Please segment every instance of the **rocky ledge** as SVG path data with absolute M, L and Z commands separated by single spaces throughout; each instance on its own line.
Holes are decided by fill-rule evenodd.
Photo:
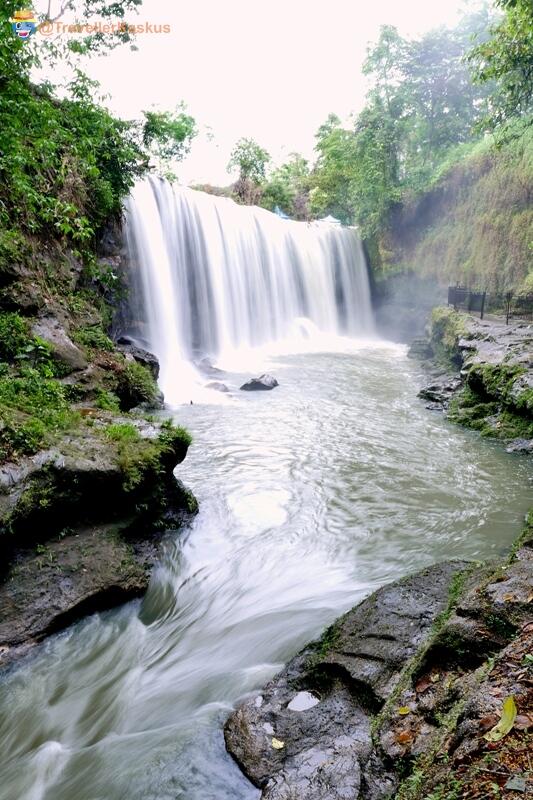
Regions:
M 264 689 L 247 699 L 230 717 L 225 728 L 226 747 L 250 780 L 261 789 L 264 800 L 377 800 L 394 797 L 400 800 L 447 800 L 490 796 L 491 786 L 519 788 L 505 797 L 524 797 L 518 792 L 533 788 L 533 775 L 527 761 L 528 731 L 533 724 L 533 673 L 530 654 L 533 637 L 531 569 L 533 565 L 532 528 L 530 524 L 513 556 L 499 569 L 454 562 L 440 564 L 377 591 L 330 627 L 319 641 L 307 646 Z M 504 699 L 512 696 L 516 709 L 510 734 L 498 741 L 483 738 L 500 720 Z
M 422 389 L 419 396 L 427 402 L 427 408 L 444 410 L 451 420 L 477 430 L 484 435 L 504 439 L 510 452 L 533 453 L 533 324 L 525 321 L 514 321 L 507 325 L 500 321 L 480 320 L 447 308 L 438 308 L 433 311 L 428 339 L 416 339 L 409 354 L 429 364 L 432 375 L 431 383 Z
M 140 417 L 121 417 L 90 408 L 90 419 L 64 436 L 54 447 L 0 468 L 0 550 L 3 558 L 0 591 L 0 664 L 5 664 L 26 652 L 32 645 L 84 615 L 116 605 L 141 594 L 147 587 L 150 569 L 165 530 L 178 528 L 197 508 L 195 499 L 173 475 L 174 467 L 185 459 L 190 440 L 186 431 L 167 423 L 149 422 Z

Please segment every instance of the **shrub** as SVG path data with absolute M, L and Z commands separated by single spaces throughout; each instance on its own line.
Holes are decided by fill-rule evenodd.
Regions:
M 41 371 L 25 365 L 17 374 L 13 374 L 8 368 L 0 371 L 0 461 L 22 454 L 30 454 L 35 452 L 42 446 L 52 442 L 56 434 L 79 423 L 80 415 L 69 407 L 66 396 L 66 390 L 55 379 L 43 377 Z
M 73 332 L 72 337 L 77 343 L 87 347 L 107 351 L 111 351 L 115 348 L 112 341 L 107 335 L 100 325 L 92 325 L 83 327 Z
M 5 361 L 10 361 L 14 359 L 23 352 L 29 341 L 28 328 L 27 322 L 17 313 L 6 312 L 0 314 L 0 360 Z
M 138 442 L 141 438 L 139 433 L 136 427 L 129 423 L 115 423 L 107 426 L 105 433 L 107 438 L 116 442 Z
M 115 391 L 119 399 L 122 410 L 128 410 L 143 403 L 152 406 L 157 405 L 159 396 L 158 387 L 149 369 L 136 362 L 128 362 L 119 374 Z
M 96 391 L 95 406 L 103 410 L 114 411 L 120 411 L 120 405 L 118 397 L 112 392 L 102 389 L 97 389 Z

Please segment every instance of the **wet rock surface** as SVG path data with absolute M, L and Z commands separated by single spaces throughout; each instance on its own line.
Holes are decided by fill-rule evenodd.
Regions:
M 447 408 L 450 401 L 462 384 L 461 379 L 446 374 L 439 377 L 436 377 L 434 381 L 427 386 L 420 390 L 418 396 L 422 399 L 429 401 L 432 405 L 431 407 L 443 408 Z
M 367 792 L 364 773 L 374 751 L 371 733 L 372 720 L 395 689 L 403 668 L 428 638 L 435 619 L 447 606 L 449 588 L 454 576 L 466 566 L 461 561 L 439 565 L 381 589 L 335 623 L 319 642 L 311 644 L 292 660 L 283 671 L 259 693 L 246 701 L 229 719 L 225 729 L 226 747 L 253 783 L 263 789 L 263 797 L 272 800 L 288 800 L 295 797 L 331 800 L 374 796 Z M 302 711 L 293 710 L 290 705 L 304 690 L 320 701 Z M 383 777 L 382 785 L 389 787 L 392 777 Z
M 157 357 L 149 351 L 143 348 L 138 346 L 132 341 L 126 337 L 121 337 L 117 343 L 117 348 L 125 355 L 132 358 L 136 361 L 149 369 L 154 379 L 157 380 L 159 376 L 160 366 Z
M 32 333 L 42 339 L 50 345 L 53 359 L 62 365 L 63 369 L 67 372 L 72 372 L 85 369 L 88 365 L 85 355 L 78 346 L 73 343 L 66 331 L 57 318 L 50 316 L 46 316 L 36 320 L 32 326 Z
M 252 378 L 241 386 L 240 389 L 246 391 L 254 391 L 271 390 L 279 385 L 277 379 L 268 374 L 264 374 L 257 378 Z
M 445 410 L 451 420 L 480 431 L 484 434 L 506 440 L 508 452 L 527 454 L 532 453 L 533 429 L 533 324 L 523 321 L 515 321 L 506 326 L 501 320 L 481 320 L 446 309 L 437 309 L 438 315 L 433 319 L 428 348 L 432 350 L 441 364 L 448 360 L 448 370 L 436 375 L 419 393 L 420 398 L 427 401 L 427 408 Z M 428 362 L 422 344 L 416 342 L 411 354 L 425 362 L 434 375 L 434 362 Z
M 499 567 L 445 563 L 381 589 L 335 623 L 319 641 L 306 647 L 268 684 L 238 707 L 225 726 L 226 747 L 266 800 L 358 800 L 447 798 L 488 797 L 495 787 L 518 786 L 525 792 L 533 790 L 533 775 L 527 761 L 528 733 L 533 727 L 533 667 L 528 656 L 533 642 L 533 521 L 531 517 L 516 553 Z M 494 744 L 483 737 L 502 717 L 502 703 L 508 697 L 515 699 L 517 714 L 511 735 Z M 304 692 L 309 694 L 303 710 L 294 710 L 294 703 Z M 522 795 L 503 794 L 513 800 Z
M 111 607 L 139 595 L 146 589 L 152 564 L 165 530 L 180 528 L 197 510 L 195 499 L 173 475 L 174 467 L 185 459 L 188 446 L 180 431 L 128 416 L 127 423 L 138 430 L 138 439 L 128 449 L 104 436 L 110 421 L 120 426 L 121 417 L 96 416 L 92 428 L 83 428 L 64 437 L 55 448 L 0 468 L 0 552 L 2 559 L 0 581 L 0 666 L 7 664 L 50 633 L 65 627 L 85 614 Z M 97 435 L 100 424 L 104 435 Z

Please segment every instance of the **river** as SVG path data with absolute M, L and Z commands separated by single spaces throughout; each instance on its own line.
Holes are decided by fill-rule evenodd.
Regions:
M 482 559 L 504 553 L 518 533 L 530 498 L 532 470 L 526 459 L 506 454 L 501 446 L 448 423 L 440 413 L 427 411 L 415 395 L 422 378 L 418 366 L 407 358 L 404 346 L 361 340 L 334 352 L 277 355 L 267 365 L 281 385 L 271 392 L 237 392 L 214 403 L 181 406 L 175 413 L 176 420 L 190 429 L 195 441 L 178 473 L 199 498 L 200 511 L 191 528 L 169 538 L 144 600 L 89 618 L 47 641 L 32 657 L 7 673 L 0 684 L 0 797 L 4 800 L 251 800 L 259 795 L 224 752 L 223 723 L 237 699 L 267 681 L 300 646 L 320 633 L 328 623 L 380 585 L 444 558 Z M 248 376 L 229 373 L 221 377 L 233 389 Z

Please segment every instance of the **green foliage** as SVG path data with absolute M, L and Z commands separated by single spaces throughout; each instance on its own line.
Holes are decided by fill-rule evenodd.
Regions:
M 182 113 L 178 114 L 147 112 L 144 125 L 115 118 L 97 101 L 97 85 L 86 77 L 77 66 L 76 59 L 81 53 L 98 52 L 132 39 L 126 30 L 112 35 L 101 33 L 85 36 L 33 37 L 32 43 L 23 43 L 13 36 L 9 23 L 3 23 L 0 29 L 0 116 L 2 123 L 0 130 L 0 273 L 6 246 L 12 258 L 14 248 L 2 228 L 56 239 L 73 246 L 86 261 L 94 254 L 96 233 L 109 218 L 121 213 L 122 201 L 136 178 L 148 169 L 150 153 L 159 153 L 162 159 L 182 157 L 195 131 L 194 119 Z M 41 64 L 44 58 L 54 67 L 67 61 L 75 72 L 65 99 L 58 100 L 50 84 L 33 85 L 30 80 L 31 70 Z M 85 22 L 96 16 L 120 18 L 140 4 L 140 0 L 119 0 L 110 4 L 100 0 L 64 3 L 61 12 L 77 11 Z M 11 0 L 7 4 L 8 18 L 17 5 Z
M 118 375 L 117 383 L 114 390 L 119 399 L 122 410 L 128 410 L 142 403 L 151 406 L 156 405 L 159 394 L 157 385 L 149 369 L 142 365 L 136 362 L 128 362 Z
M 72 242 L 81 250 L 91 249 L 95 232 L 109 216 L 119 213 L 122 199 L 142 169 L 143 154 L 134 140 L 134 129 L 127 123 L 115 119 L 104 109 L 87 100 L 65 100 L 60 103 L 45 89 L 35 89 L 27 79 L 13 76 L 13 81 L 7 81 L 0 95 L 0 114 L 3 122 L 0 134 L 0 226 L 9 227 L 17 226 L 28 233 L 46 235 Z M 24 104 L 19 101 L 22 92 L 25 99 Z
M 402 208 L 392 216 L 385 247 L 396 255 L 395 266 L 409 268 L 421 275 L 437 277 L 440 282 L 461 283 L 476 289 L 497 293 L 524 290 L 533 285 L 533 265 L 531 257 L 533 241 L 533 212 L 530 199 L 530 187 L 533 180 L 533 127 L 518 119 L 500 129 L 497 142 L 491 137 L 477 144 L 463 145 L 454 151 L 455 164 L 451 158 L 438 173 L 438 181 L 430 181 L 426 193 L 405 200 Z
M 24 352 L 29 340 L 28 326 L 26 321 L 18 313 L 0 313 L 0 361 L 7 361 L 15 359 Z
M 114 345 L 112 341 L 107 335 L 100 325 L 89 325 L 72 332 L 72 339 L 83 346 L 99 350 L 110 351 L 114 351 Z
M 105 433 L 107 438 L 116 442 L 138 442 L 141 438 L 139 433 L 136 427 L 130 423 L 115 423 L 107 426 Z
M 260 205 L 269 210 L 274 210 L 277 206 L 291 218 L 303 220 L 308 219 L 310 214 L 309 205 L 310 170 L 307 160 L 297 153 L 292 153 L 289 161 L 272 171 L 268 179 L 262 186 Z
M 49 344 L 38 336 L 30 336 L 28 322 L 16 312 L 0 312 L 0 362 L 15 362 L 21 366 L 26 365 L 35 368 L 44 378 L 60 377 L 62 373 L 62 364 L 53 361 L 51 348 Z
M 113 393 L 104 389 L 98 388 L 95 393 L 95 398 L 94 405 L 98 408 L 104 410 L 118 412 L 120 409 L 120 405 L 118 397 Z
M 489 112 L 483 120 L 484 127 L 493 128 L 512 117 L 533 114 L 533 6 L 530 0 L 497 0 L 497 4 L 506 11 L 504 17 L 491 28 L 491 37 L 486 41 L 479 43 L 471 52 L 468 57 L 474 71 L 474 77 L 480 83 L 493 82 Z
M 377 43 L 369 49 L 364 69 L 371 82 L 366 105 L 351 125 L 345 126 L 332 114 L 317 133 L 318 161 L 312 177 L 311 208 L 317 214 L 332 213 L 346 223 L 358 223 L 364 237 L 375 237 L 383 227 L 391 209 L 407 195 L 424 189 L 452 148 L 469 140 L 473 124 L 481 117 L 486 105 L 487 88 L 473 86 L 464 58 L 471 36 L 487 27 L 486 10 L 464 18 L 457 28 L 431 31 L 419 39 L 403 39 L 393 26 L 383 26 Z
M 79 420 L 79 414 L 71 409 L 67 401 L 64 387 L 55 379 L 43 377 L 42 373 L 33 367 L 25 366 L 15 373 L 7 368 L 0 372 L 0 461 L 23 454 L 32 453 L 53 440 L 54 435 L 76 424 Z
M 124 475 L 123 484 L 125 491 L 130 492 L 135 490 L 149 476 L 161 486 L 161 481 L 168 466 L 174 466 L 177 460 L 184 457 L 191 440 L 190 436 L 185 429 L 174 425 L 169 421 L 162 424 L 161 432 L 157 439 L 151 439 L 141 438 L 136 428 L 132 425 L 127 423 L 115 424 L 108 426 L 106 433 L 107 438 L 117 443 L 117 454 L 118 462 Z M 193 504 L 194 499 L 192 495 L 184 498 L 188 506 Z
M 166 451 L 172 450 L 173 451 L 182 446 L 188 448 L 192 442 L 192 436 L 184 427 L 174 425 L 171 420 L 165 420 L 161 427 L 161 432 L 159 436 L 159 442 Z
M 270 154 L 252 139 L 248 138 L 241 138 L 236 144 L 231 154 L 228 166 L 228 172 L 237 169 L 241 180 L 249 180 L 256 184 L 260 184 L 265 178 L 265 173 L 266 167 L 270 160 Z
M 185 109 L 182 103 L 174 113 L 149 111 L 144 112 L 145 121 L 143 131 L 143 144 L 156 158 L 161 171 L 168 171 L 168 162 L 175 160 L 181 160 L 189 152 L 192 139 L 197 135 L 197 127 L 194 118 L 185 113 Z
M 458 346 L 458 342 L 467 333 L 464 318 L 460 313 L 456 312 L 450 307 L 437 307 L 432 310 L 431 317 L 431 344 L 437 358 L 442 362 L 450 366 L 457 368 L 461 366 L 461 356 Z

